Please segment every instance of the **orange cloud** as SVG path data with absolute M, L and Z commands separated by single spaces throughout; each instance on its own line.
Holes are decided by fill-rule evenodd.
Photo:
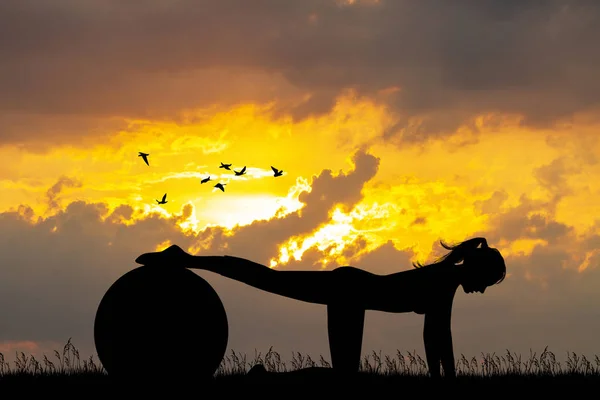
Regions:
M 16 209 L 14 204 L 27 204 L 35 215 L 48 215 L 72 201 L 104 202 L 107 206 L 106 215 L 128 225 L 152 215 L 176 219 L 181 230 L 198 234 L 208 227 L 221 228 L 230 235 L 239 227 L 281 219 L 293 213 L 302 215 L 305 204 L 301 198 L 312 190 L 309 176 L 347 168 L 347 158 L 355 149 L 367 148 L 380 159 L 377 172 L 362 185 L 359 202 L 343 200 L 327 212 L 327 218 L 303 234 L 278 238 L 279 254 L 270 254 L 269 265 L 284 265 L 314 247 L 323 252 L 327 263 L 344 263 L 350 259 L 344 255 L 359 238 L 367 242 L 359 252 L 368 252 L 393 238 L 398 249 L 412 249 L 415 258 L 423 259 L 434 256 L 433 244 L 438 240 L 458 240 L 489 228 L 493 218 L 520 204 L 522 194 L 539 204 L 556 199 L 534 212 L 570 226 L 580 233 L 592 227 L 598 202 L 592 201 L 600 191 L 591 176 L 600 176 L 600 170 L 594 156 L 600 149 L 593 130 L 582 125 L 567 127 L 562 131 L 531 131 L 518 127 L 518 120 L 503 119 L 500 125 L 490 125 L 493 116 L 480 117 L 479 128 L 490 133 L 480 133 L 475 140 L 469 130 L 455 132 L 451 141 L 431 141 L 426 145 L 399 145 L 380 140 L 386 129 L 395 123 L 395 117 L 384 108 L 349 93 L 347 97 L 340 97 L 333 113 L 298 122 L 273 116 L 271 106 L 242 105 L 233 109 L 216 108 L 185 112 L 179 121 L 131 120 L 127 129 L 117 132 L 106 141 L 84 147 L 60 146 L 43 155 L 8 147 L 1 149 L 2 156 L 16 167 L 1 181 L 7 194 L 0 201 L 4 210 Z M 231 162 L 236 170 L 246 165 L 248 173 L 240 178 L 217 166 L 222 162 Z M 136 154 L 142 150 L 150 153 L 150 166 L 145 165 Z M 284 170 L 284 177 L 272 177 L 271 164 Z M 514 218 L 529 217 L 533 209 L 520 211 L 517 207 Z M 212 187 L 217 182 L 227 183 L 224 193 Z M 166 192 L 169 203 L 160 206 L 156 202 Z M 201 245 L 189 247 L 198 250 L 208 245 L 205 237 Z M 211 181 L 200 185 L 200 180 L 209 176 Z M 582 133 L 578 136 L 571 135 L 574 129 Z
M 29 341 L 5 341 L 0 343 L 0 353 L 8 353 L 23 352 L 29 355 L 29 353 L 36 352 L 40 347 L 37 342 Z

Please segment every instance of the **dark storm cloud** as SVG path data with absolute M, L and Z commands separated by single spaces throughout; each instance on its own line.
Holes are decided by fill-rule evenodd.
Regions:
M 170 117 L 179 109 L 216 103 L 230 104 L 242 101 L 282 100 L 276 113 L 290 113 L 298 118 L 330 110 L 336 95 L 349 88 L 368 96 L 382 89 L 398 86 L 401 90 L 388 99 L 402 118 L 387 134 L 390 139 L 422 140 L 425 136 L 446 133 L 480 112 L 524 113 L 528 124 L 543 126 L 597 104 L 600 91 L 598 75 L 600 54 L 596 49 L 600 33 L 600 3 L 585 1 L 532 0 L 498 1 L 486 0 L 449 2 L 441 0 L 361 2 L 341 8 L 336 1 L 293 1 L 263 0 L 256 3 L 238 0 L 206 1 L 152 1 L 142 4 L 129 1 L 59 1 L 6 0 L 0 6 L 0 108 L 4 114 L 37 113 Z M 290 102 L 304 93 L 313 95 L 306 103 Z M 423 121 L 416 125 L 408 118 L 417 116 Z

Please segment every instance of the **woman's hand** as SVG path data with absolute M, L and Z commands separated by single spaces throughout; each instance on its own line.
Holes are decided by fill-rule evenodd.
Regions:
M 189 262 L 191 255 L 186 252 L 177 245 L 173 245 L 162 251 L 145 253 L 136 258 L 135 262 L 143 265 L 170 264 L 177 267 L 185 267 L 188 262 Z

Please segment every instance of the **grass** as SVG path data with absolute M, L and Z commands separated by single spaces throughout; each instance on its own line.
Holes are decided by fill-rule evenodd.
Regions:
M 504 383 L 542 382 L 545 386 L 556 383 L 575 383 L 580 386 L 589 383 L 600 386 L 600 359 L 597 355 L 592 359 L 569 352 L 565 363 L 558 362 L 552 352 L 546 348 L 539 354 L 530 351 L 529 359 L 523 360 L 521 356 L 507 350 L 505 354 L 482 354 L 480 358 L 468 358 L 462 355 L 456 359 L 457 382 L 463 382 L 468 384 L 487 383 Z M 81 358 L 79 352 L 69 339 L 61 351 L 55 350 L 52 361 L 45 355 L 39 360 L 22 352 L 16 354 L 16 360 L 11 364 L 5 361 L 4 354 L 0 353 L 0 382 L 8 383 L 51 382 L 62 382 L 72 384 L 103 384 L 109 382 L 109 377 L 99 361 L 92 356 L 86 359 Z M 306 371 L 322 371 L 309 376 L 315 377 L 324 371 L 331 371 L 329 362 L 322 356 L 316 361 L 309 356 L 294 352 L 289 364 L 283 361 L 280 354 L 271 348 L 264 354 L 255 351 L 254 357 L 249 360 L 246 355 L 232 351 L 225 356 L 214 377 L 214 383 L 256 383 L 265 378 L 248 378 L 247 372 L 255 365 L 262 364 L 267 371 L 276 373 L 268 375 L 286 377 L 285 382 L 298 383 L 302 379 L 313 379 L 303 375 Z M 367 378 L 369 382 L 410 383 L 429 382 L 427 365 L 423 358 L 416 353 L 398 351 L 392 356 L 373 352 L 362 357 L 359 375 Z

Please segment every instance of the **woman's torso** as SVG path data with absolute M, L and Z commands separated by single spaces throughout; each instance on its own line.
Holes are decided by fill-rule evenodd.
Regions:
M 387 275 L 373 275 L 372 279 L 371 290 L 364 294 L 367 305 L 366 309 L 386 312 L 399 313 L 414 312 L 418 314 L 424 314 L 438 307 L 445 307 L 452 303 L 454 295 L 458 285 L 453 265 L 439 264 L 432 265 Z

